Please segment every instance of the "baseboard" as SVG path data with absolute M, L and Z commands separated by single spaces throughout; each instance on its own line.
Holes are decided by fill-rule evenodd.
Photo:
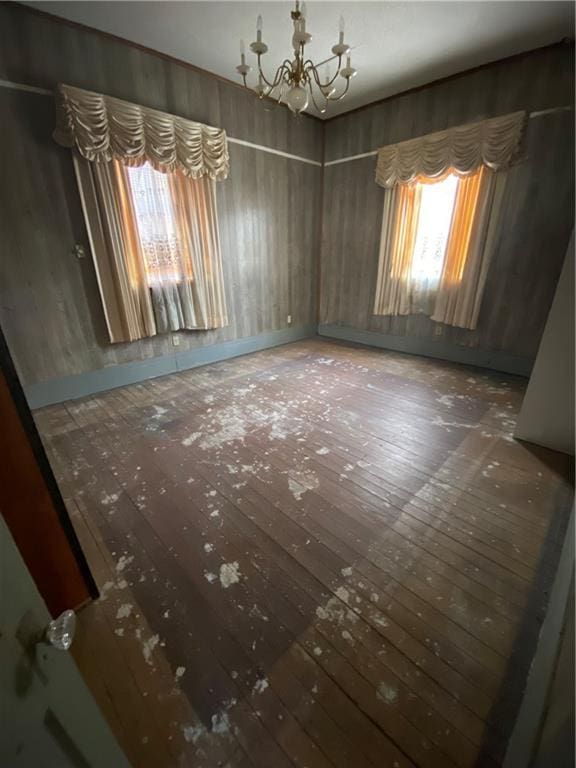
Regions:
M 318 328 L 318 334 L 324 337 L 332 338 L 390 350 L 398 352 L 422 356 L 475 366 L 512 374 L 529 377 L 534 361 L 496 351 L 490 351 L 448 344 L 415 337 L 390 335 L 343 326 L 328 324 L 321 324 Z
M 56 379 L 23 387 L 30 408 L 34 409 L 90 395 L 175 372 L 189 369 L 312 337 L 316 335 L 316 326 L 303 326 L 305 327 L 283 329 L 203 347 L 199 347 L 182 351 L 175 350 L 173 354 L 155 358 L 116 365 L 101 369 Z
M 555 578 L 552 587 L 545 617 L 541 628 L 537 646 L 530 670 L 521 706 L 508 745 L 503 768 L 516 768 L 530 765 L 537 744 L 545 714 L 550 689 L 555 669 L 574 571 L 575 555 L 575 540 L 574 509 L 573 507 L 567 528 Z
M 410 337 L 395 336 L 341 326 L 324 324 L 318 327 L 310 326 L 288 328 L 212 345 L 180 351 L 176 350 L 170 355 L 122 364 L 26 386 L 24 390 L 31 409 L 71 400 L 164 375 L 228 359 L 318 335 L 390 350 L 451 361 L 524 376 L 530 375 L 532 361 L 498 352 L 491 352 Z

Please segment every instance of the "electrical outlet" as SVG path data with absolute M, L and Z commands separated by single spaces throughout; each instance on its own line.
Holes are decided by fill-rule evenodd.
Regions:
M 172 342 L 173 346 L 179 346 L 180 344 L 180 339 L 179 335 L 175 334 L 173 335 L 172 336 Z
M 292 317 L 289 313 L 289 315 L 287 315 L 287 324 L 290 325 L 292 324 Z
M 437 324 L 434 331 L 435 335 L 440 336 L 438 335 L 442 335 L 443 331 L 443 329 L 442 325 L 438 324 Z

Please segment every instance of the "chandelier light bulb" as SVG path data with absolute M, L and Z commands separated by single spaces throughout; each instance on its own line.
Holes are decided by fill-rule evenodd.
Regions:
M 260 43 L 262 42 L 262 31 L 263 23 L 262 16 L 258 14 L 257 21 L 257 42 Z
M 308 93 L 305 88 L 299 85 L 294 85 L 288 92 L 286 96 L 286 102 L 291 111 L 295 113 L 299 113 L 306 109 L 308 105 Z
M 259 74 L 258 79 L 258 83 L 255 87 L 255 91 L 259 98 L 263 98 L 267 93 L 268 89 L 264 82 L 261 74 Z

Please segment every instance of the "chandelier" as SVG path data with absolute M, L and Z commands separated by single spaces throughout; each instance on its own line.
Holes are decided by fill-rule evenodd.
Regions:
M 278 67 L 272 80 L 267 78 L 262 68 L 262 56 L 267 53 L 268 47 L 262 40 L 262 15 L 257 17 L 257 38 L 249 47 L 257 57 L 258 82 L 253 89 L 261 100 L 266 96 L 285 102 L 294 113 L 300 113 L 308 107 L 310 97 L 315 106 L 321 113 L 325 112 L 329 102 L 342 100 L 349 89 L 351 79 L 356 75 L 356 71 L 351 65 L 350 46 L 344 42 L 344 20 L 340 16 L 339 41 L 331 48 L 333 57 L 316 65 L 305 57 L 305 46 L 311 41 L 311 36 L 306 30 L 306 20 L 305 5 L 296 0 L 295 9 L 291 11 L 293 26 L 292 44 L 294 56 L 293 60 L 285 59 Z M 247 75 L 253 68 L 246 63 L 244 43 L 240 42 L 241 62 L 235 69 L 242 77 L 244 86 L 248 88 Z M 337 70 L 332 78 L 329 73 L 329 63 L 333 58 L 337 59 Z M 346 82 L 339 93 L 336 81 L 339 76 Z M 325 65 L 324 77 L 320 77 L 319 66 Z M 346 66 L 342 67 L 343 56 L 346 56 Z

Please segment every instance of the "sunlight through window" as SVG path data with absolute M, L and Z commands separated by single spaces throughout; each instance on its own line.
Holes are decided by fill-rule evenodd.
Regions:
M 421 198 L 416 237 L 413 253 L 411 275 L 413 280 L 418 283 L 426 283 L 431 288 L 437 285 L 441 275 L 452 218 L 458 182 L 458 178 L 451 174 L 443 180 L 436 183 L 421 185 Z
M 180 279 L 180 261 L 179 254 L 180 246 L 170 192 L 168 176 L 155 170 L 149 163 L 138 167 L 127 167 L 126 171 L 133 200 L 135 218 L 143 252 L 148 280 L 150 284 L 166 280 L 176 282 Z

